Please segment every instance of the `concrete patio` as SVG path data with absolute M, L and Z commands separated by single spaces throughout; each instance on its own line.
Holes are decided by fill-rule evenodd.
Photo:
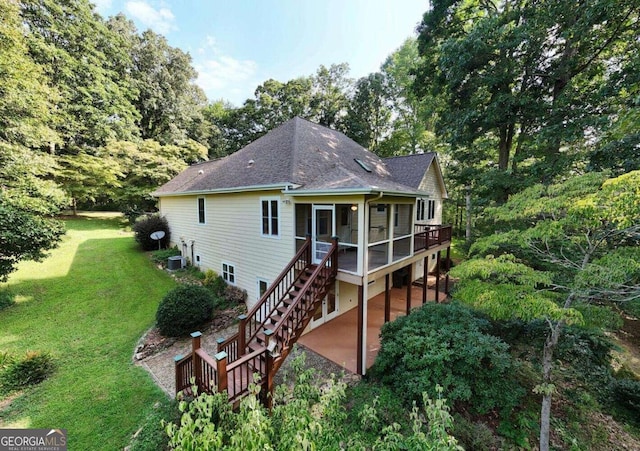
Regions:
M 354 373 L 357 371 L 357 353 L 358 309 L 354 308 L 304 335 L 297 342 Z M 368 301 L 367 318 L 367 369 L 373 364 L 378 352 L 380 345 L 379 333 L 384 321 L 385 294 L 381 293 Z M 392 321 L 398 317 L 406 315 L 407 286 L 400 288 L 390 288 L 390 320 Z M 416 308 L 422 306 L 422 286 L 412 286 L 411 299 L 411 308 Z M 433 302 L 435 298 L 435 289 L 430 287 L 427 291 L 427 302 Z M 447 297 L 442 291 L 443 281 L 441 278 L 441 289 L 439 295 L 440 303 Z

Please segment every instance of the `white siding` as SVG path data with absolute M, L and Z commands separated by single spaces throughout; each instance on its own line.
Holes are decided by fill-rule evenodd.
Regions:
M 183 255 L 192 259 L 191 240 L 193 240 L 193 256 L 200 256 L 199 266 L 202 270 L 211 269 L 221 274 L 223 261 L 235 265 L 236 285 L 248 291 L 248 307 L 254 304 L 258 296 L 256 279 L 260 277 L 272 282 L 294 255 L 293 222 L 293 204 L 283 203 L 284 197 L 279 191 L 268 192 L 206 195 L 206 224 L 198 224 L 197 196 L 163 197 L 160 202 L 160 211 L 168 220 L 171 228 L 172 244 L 183 250 Z M 266 196 L 279 197 L 280 238 L 262 236 L 260 198 Z
M 428 199 L 436 200 L 435 209 L 435 214 L 432 220 L 425 221 L 426 223 L 437 224 L 442 224 L 442 206 L 443 194 L 438 179 L 435 164 L 431 164 L 424 177 L 420 185 L 419 189 L 429 194 Z

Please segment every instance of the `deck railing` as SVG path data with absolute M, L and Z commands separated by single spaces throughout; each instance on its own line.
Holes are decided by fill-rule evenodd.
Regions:
M 414 232 L 414 252 L 417 252 L 429 249 L 451 241 L 452 233 L 452 225 L 416 225 Z
M 229 364 L 233 362 L 242 356 L 247 352 L 247 346 L 264 328 L 265 322 L 282 303 L 290 288 L 300 276 L 303 270 L 311 261 L 311 239 L 308 235 L 304 244 L 263 295 L 247 314 L 239 316 L 239 332 L 230 337 L 218 342 L 218 352 L 226 352 Z
M 255 381 L 261 386 L 264 402 L 270 404 L 270 397 L 265 395 L 271 391 L 275 374 L 299 337 L 308 324 L 318 304 L 326 295 L 329 286 L 335 279 L 338 267 L 338 241 L 335 237 L 329 251 L 318 265 L 310 266 L 306 265 L 300 271 L 307 271 L 308 278 L 302 286 L 292 291 L 299 278 L 295 264 L 305 258 L 307 262 L 311 262 L 310 241 L 307 242 L 281 275 L 281 280 L 289 280 L 290 285 L 283 291 L 275 306 L 262 311 L 270 314 L 265 318 L 260 317 L 263 327 L 259 331 L 254 327 L 246 327 L 250 319 L 257 322 L 260 306 L 252 309 L 241 324 L 239 333 L 229 339 L 218 341 L 218 352 L 212 359 L 201 347 L 201 333 L 196 331 L 192 335 L 192 352 L 186 357 L 179 356 L 175 358 L 176 392 L 189 392 L 193 384 L 202 392 L 227 392 L 229 400 L 234 405 L 249 392 L 249 387 L 254 381 L 254 374 L 259 374 L 259 380 Z M 284 297 L 296 293 L 289 303 L 286 311 L 275 324 L 269 323 L 268 328 L 264 327 L 266 319 L 272 314 Z M 248 341 L 243 342 L 239 337 L 251 338 L 253 350 L 247 354 L 245 347 Z M 278 293 L 278 289 L 267 290 L 262 299 L 267 303 L 271 293 Z M 233 360 L 229 358 L 229 353 L 233 353 Z M 309 276 L 309 268 L 314 269 Z
M 323 259 L 315 268 L 313 272 L 298 293 L 287 311 L 278 321 L 272 329 L 272 340 L 278 340 L 275 345 L 276 353 L 282 353 L 286 355 L 305 329 L 312 317 L 317 303 L 323 300 L 326 295 L 330 281 L 334 280 L 338 269 L 338 237 L 333 237 L 332 246 Z M 272 371 L 277 371 L 279 364 Z

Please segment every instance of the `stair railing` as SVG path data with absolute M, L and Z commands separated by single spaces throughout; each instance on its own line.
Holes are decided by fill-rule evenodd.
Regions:
M 288 294 L 289 289 L 299 277 L 302 272 L 311 262 L 311 238 L 308 234 L 303 245 L 254 306 L 244 315 L 239 315 L 238 333 L 224 340 L 218 340 L 218 352 L 226 352 L 228 363 L 232 363 L 247 352 L 247 346 L 255 337 L 259 333 L 263 331 L 266 322 Z
M 300 290 L 286 312 L 271 329 L 272 333 L 271 340 L 276 340 L 277 350 L 281 357 L 277 358 L 279 363 L 284 360 L 291 347 L 297 340 L 307 326 L 314 312 L 318 302 L 322 301 L 328 291 L 329 284 L 334 282 L 338 267 L 338 240 L 335 236 L 332 240 L 332 246 L 323 259 L 316 267 L 311 275 Z M 279 364 L 272 369 L 274 373 L 279 368 Z M 272 379 L 273 373 L 267 378 Z

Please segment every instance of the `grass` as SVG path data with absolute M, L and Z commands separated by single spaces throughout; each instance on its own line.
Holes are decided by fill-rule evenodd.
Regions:
M 28 350 L 50 352 L 56 360 L 57 369 L 52 377 L 39 385 L 25 391 L 0 413 L 0 426 L 26 428 L 67 428 L 69 449 L 122 449 L 145 417 L 150 406 L 167 398 L 144 370 L 131 362 L 136 341 L 154 322 L 156 307 L 165 293 L 175 286 L 173 279 L 156 269 L 135 243 L 131 234 L 122 230 L 122 218 L 93 216 L 66 220 L 67 234 L 58 248 L 42 263 L 26 262 L 10 278 L 6 285 L 15 296 L 16 304 L 0 312 L 0 349 L 21 357 Z

